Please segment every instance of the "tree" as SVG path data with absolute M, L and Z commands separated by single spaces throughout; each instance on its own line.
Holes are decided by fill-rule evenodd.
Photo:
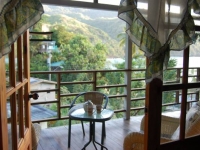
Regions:
M 66 59 L 63 64 L 64 70 L 94 70 L 103 69 L 105 65 L 106 57 L 106 48 L 103 44 L 99 43 L 92 45 L 87 38 L 81 35 L 77 35 L 72 38 L 66 45 L 63 45 L 63 55 Z M 66 75 L 63 75 L 62 79 L 64 80 L 62 81 L 87 81 L 91 80 L 92 76 L 92 75 L 85 74 L 81 74 L 75 75 L 70 74 Z M 80 89 L 89 89 L 88 85 L 75 85 L 72 87 L 68 87 L 69 91 L 72 92 L 76 92 L 80 91 Z
M 66 27 L 61 25 L 55 25 L 51 27 L 51 31 L 53 32 L 52 38 L 55 42 L 56 40 L 56 44 L 62 52 L 63 48 L 62 47 L 67 44 L 69 40 L 73 38 L 75 35 L 73 33 L 69 32 L 68 32 Z
M 99 43 L 95 45 L 92 45 L 87 38 L 81 35 L 76 35 L 78 36 L 73 37 L 64 48 L 63 54 L 66 58 L 65 64 L 65 68 L 68 70 L 87 70 L 100 69 L 104 68 L 105 63 L 106 59 L 106 47 L 102 44 Z
M 48 56 L 47 55 L 46 53 L 42 54 L 37 54 L 33 56 L 35 57 L 31 57 L 30 61 L 31 59 L 30 67 L 30 71 L 47 71 L 49 70 L 47 65 L 47 61 L 46 60 L 48 59 L 44 58 Z M 47 79 L 48 81 L 48 74 L 33 74 L 30 76 L 43 79 Z

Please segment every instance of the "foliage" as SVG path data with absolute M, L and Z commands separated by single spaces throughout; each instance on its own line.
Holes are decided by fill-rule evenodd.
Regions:
M 164 70 L 163 80 L 166 81 L 171 80 L 175 80 L 176 78 L 176 74 L 177 76 L 176 71 L 175 69 L 171 70 L 167 71 L 169 70 L 165 71 Z M 172 68 L 176 66 L 177 62 L 177 60 L 175 59 L 170 59 L 168 63 L 168 68 Z
M 71 36 L 80 34 L 81 35 L 85 35 L 83 36 L 88 37 L 90 43 L 96 44 L 98 43 L 102 43 L 106 46 L 108 51 L 107 56 L 110 57 L 123 57 L 124 55 L 124 50 L 119 47 L 118 45 L 118 41 L 113 38 L 113 36 L 109 35 L 112 33 L 107 33 L 100 29 L 84 23 L 73 18 L 69 17 L 66 15 L 55 15 L 47 16 L 46 14 L 42 15 L 45 16 L 46 20 L 45 24 L 49 27 L 51 31 L 56 32 L 53 34 L 53 38 L 54 40 L 56 39 L 58 47 L 60 47 L 60 43 L 67 43 L 68 40 L 63 40 L 66 39 L 68 37 L 69 40 L 71 37 Z M 58 36 L 64 37 L 63 39 L 61 38 L 57 39 L 54 37 Z M 110 25 L 109 23 L 109 29 L 110 27 L 111 23 Z M 114 32 L 112 32 L 113 35 L 113 33 L 117 34 Z M 67 30 L 67 34 L 65 34 L 66 32 Z M 61 30 L 59 29 L 64 28 Z M 115 26 L 115 25 L 116 24 L 112 25 Z M 59 35 L 58 33 L 59 31 Z
M 48 71 L 49 69 L 46 62 L 46 59 L 43 59 L 46 57 L 46 53 L 44 54 L 37 54 L 29 60 L 31 61 L 30 65 L 30 71 Z M 36 74 L 38 75 L 33 74 L 32 77 L 34 77 L 44 79 L 48 79 L 48 75 L 46 74 Z
M 163 78 L 164 82 L 169 81 L 174 81 L 178 79 L 176 79 L 177 75 L 176 69 L 172 69 L 174 70 L 170 70 L 164 71 Z M 173 91 L 171 92 L 163 92 L 162 97 L 162 103 L 164 104 L 171 103 L 175 102 L 175 98 L 174 95 L 175 95 Z M 177 62 L 177 60 L 175 59 L 170 59 L 168 63 L 168 67 L 170 68 L 170 67 L 172 68 L 176 66 Z M 166 110 L 166 107 L 163 107 L 163 111 Z
M 106 56 L 106 48 L 103 44 L 99 43 L 92 45 L 86 37 L 79 35 L 77 35 L 73 37 L 73 38 L 69 40 L 68 44 L 64 45 L 63 46 L 63 55 L 66 58 L 64 62 L 63 66 L 65 70 L 96 70 L 101 69 L 105 66 Z M 72 74 L 67 74 L 62 76 L 63 81 L 87 81 L 91 80 L 92 76 L 93 75 L 84 74 L 80 74 L 76 75 Z M 68 86 L 67 88 L 68 88 L 70 92 L 80 92 L 81 88 L 83 90 L 87 90 L 87 86 L 86 88 L 85 85 L 76 85 L 72 86 Z
M 66 50 L 63 50 L 63 55 L 66 56 L 65 66 L 66 70 L 95 70 L 103 68 L 105 64 L 106 56 L 106 48 L 103 44 L 99 43 L 93 46 L 86 37 L 85 37 L 81 35 L 76 35 L 78 36 L 73 37 L 64 48 Z
M 52 38 L 55 42 L 56 40 L 56 44 L 62 51 L 62 46 L 65 45 L 67 44 L 65 43 L 69 43 L 68 42 L 74 35 L 74 34 L 66 30 L 68 29 L 64 26 L 62 25 L 55 25 L 53 26 L 52 26 L 50 30 L 54 33 L 53 34 Z

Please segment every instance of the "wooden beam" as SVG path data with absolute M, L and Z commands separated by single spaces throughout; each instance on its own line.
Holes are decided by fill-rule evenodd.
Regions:
M 7 127 L 7 119 L 6 115 L 7 117 L 6 107 L 7 109 L 6 104 L 6 84 L 5 67 L 5 56 L 0 59 L 0 80 L 1 78 L 0 87 L 0 149 L 3 150 L 7 150 L 8 148 L 8 129 L 4 127 Z
M 187 93 L 188 89 L 185 87 L 183 87 L 182 90 L 181 106 L 180 124 L 180 133 L 179 137 L 181 140 L 185 139 L 185 126 L 186 116 L 187 100 Z M 184 56 L 183 63 L 183 78 L 182 80 L 183 84 L 187 85 L 188 83 L 188 75 L 189 59 L 189 47 L 185 49 L 183 55 L 184 53 L 183 58 Z
M 198 149 L 199 146 L 200 136 L 193 136 L 195 137 L 191 137 L 187 139 L 175 141 L 168 143 L 161 144 L 160 149 L 163 150 L 171 150 L 169 149 L 178 150 L 193 150 Z
M 61 6 L 64 7 L 64 6 L 71 7 L 76 7 L 90 9 L 95 9 L 104 10 L 115 11 L 117 12 L 119 8 L 119 6 L 111 5 L 104 4 L 100 4 L 95 2 L 90 2 L 74 1 L 58 0 L 41 0 L 41 3 L 47 5 Z
M 162 97 L 162 82 L 160 79 L 156 78 L 151 81 L 151 82 L 147 84 L 146 91 L 146 95 L 145 114 L 145 119 L 144 138 L 144 149 L 147 150 L 154 150 L 159 149 L 160 145 L 160 140 L 161 122 L 161 115 Z

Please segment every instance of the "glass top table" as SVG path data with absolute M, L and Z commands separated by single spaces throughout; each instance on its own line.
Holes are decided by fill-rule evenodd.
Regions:
M 85 112 L 83 108 L 81 108 L 76 110 L 75 110 L 71 113 L 69 117 L 71 117 L 71 118 L 80 120 L 85 121 L 92 121 L 99 122 L 106 121 L 111 119 L 114 113 L 114 111 L 109 109 L 104 109 L 100 112 L 102 113 L 97 113 L 95 110 L 92 115 L 87 115 L 89 114 Z
M 97 150 L 97 148 L 95 144 L 95 143 L 101 146 L 101 149 L 106 148 L 104 149 L 108 149 L 103 145 L 103 137 L 104 131 L 102 131 L 106 129 L 102 129 L 101 142 L 101 144 L 96 141 L 95 140 L 95 122 L 100 122 L 105 123 L 105 121 L 107 121 L 111 119 L 114 113 L 114 111 L 109 109 L 104 109 L 100 112 L 102 113 L 97 113 L 95 110 L 92 115 L 87 115 L 89 114 L 85 112 L 83 108 L 82 108 L 74 110 L 72 113 L 70 113 L 69 117 L 74 120 L 77 120 L 75 119 L 82 121 L 89 121 L 90 123 L 90 138 L 88 142 L 86 143 L 82 149 L 82 150 L 86 150 L 84 149 L 91 143 L 89 142 L 93 142 L 95 149 Z

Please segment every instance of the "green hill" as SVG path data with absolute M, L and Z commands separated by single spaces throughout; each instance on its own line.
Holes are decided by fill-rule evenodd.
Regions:
M 65 27 L 68 32 L 71 32 L 77 34 L 81 34 L 87 37 L 91 41 L 89 42 L 96 44 L 94 43 L 100 42 L 105 44 L 108 49 L 108 57 L 110 58 L 123 57 L 124 55 L 124 49 L 123 51 L 121 47 L 119 47 L 119 43 L 117 40 L 113 39 L 105 32 L 95 27 L 81 22 L 75 19 L 62 14 L 63 15 L 44 15 L 45 19 L 45 22 L 43 22 L 49 26 L 49 28 L 54 25 L 61 25 Z

